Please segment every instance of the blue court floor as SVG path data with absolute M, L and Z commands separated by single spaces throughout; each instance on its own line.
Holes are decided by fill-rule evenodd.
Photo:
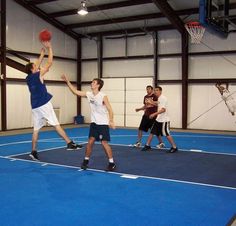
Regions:
M 91 158 L 91 166 L 87 171 L 80 170 L 80 164 L 83 159 L 88 133 L 88 127 L 66 129 L 67 134 L 78 143 L 84 144 L 84 148 L 78 151 L 66 151 L 64 141 L 53 131 L 41 132 L 39 140 L 38 150 L 42 162 L 34 162 L 27 158 L 31 148 L 31 133 L 6 136 L 0 136 L 0 177 L 1 183 L 0 190 L 1 194 L 0 225 L 7 226 L 19 225 L 24 226 L 40 225 L 45 226 L 69 225 L 88 226 L 143 226 L 147 225 L 154 226 L 184 225 L 193 226 L 218 226 L 227 225 L 236 213 L 236 136 L 197 133 L 177 132 L 171 133 L 181 151 L 173 154 L 165 154 L 169 146 L 165 139 L 166 149 L 158 150 L 154 147 L 157 143 L 155 138 L 152 143 L 153 151 L 149 152 L 143 152 L 139 149 L 130 147 L 136 140 L 137 131 L 133 129 L 121 129 L 111 130 L 111 143 L 115 159 L 118 166 L 116 172 L 104 172 L 103 167 L 108 163 L 99 143 L 95 145 L 93 154 Z M 144 146 L 148 134 L 144 134 L 143 141 Z

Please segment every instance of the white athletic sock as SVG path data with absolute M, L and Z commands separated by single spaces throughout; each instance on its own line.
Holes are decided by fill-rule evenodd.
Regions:
M 110 158 L 109 161 L 109 163 L 114 163 L 114 162 L 113 158 Z
M 86 157 L 83 159 L 88 160 L 89 160 L 89 157 Z

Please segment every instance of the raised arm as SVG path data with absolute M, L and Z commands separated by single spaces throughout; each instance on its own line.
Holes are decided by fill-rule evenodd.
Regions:
M 112 108 L 110 104 L 107 96 L 106 95 L 103 99 L 105 105 L 108 111 L 109 117 L 109 126 L 113 129 L 115 129 L 115 126 L 113 116 L 113 112 Z
M 37 69 L 39 69 L 40 66 L 43 60 L 45 53 L 45 49 L 43 48 L 42 47 L 39 58 L 38 59 L 35 63 Z
M 53 58 L 53 53 L 51 44 L 48 40 L 47 42 L 42 42 L 42 43 L 48 51 L 48 59 L 46 65 L 42 68 L 40 70 L 40 76 L 42 77 L 48 72 L 50 67 L 52 66 Z
M 64 80 L 72 93 L 79 96 L 84 97 L 86 96 L 86 92 L 78 90 L 72 85 L 68 78 L 64 73 L 61 77 L 63 81 Z

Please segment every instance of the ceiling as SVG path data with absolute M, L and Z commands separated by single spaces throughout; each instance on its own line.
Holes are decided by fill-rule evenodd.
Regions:
M 103 35 L 126 34 L 133 33 L 146 32 L 155 30 L 176 29 L 180 32 L 183 32 L 184 28 L 184 23 L 188 21 L 194 21 L 198 20 L 199 0 L 118 0 L 85 0 L 89 13 L 84 16 L 77 15 L 77 11 L 80 6 L 81 0 L 13 0 L 16 2 L 31 11 L 67 34 L 76 39 L 80 37 L 92 37 L 100 34 Z M 230 9 L 236 9 L 236 0 L 230 0 Z

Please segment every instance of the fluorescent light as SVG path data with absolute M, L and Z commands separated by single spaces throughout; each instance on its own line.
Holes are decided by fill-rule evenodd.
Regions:
M 87 8 L 86 5 L 86 1 L 82 1 L 81 4 L 81 5 L 77 12 L 78 14 L 83 16 L 84 15 L 88 14 Z

